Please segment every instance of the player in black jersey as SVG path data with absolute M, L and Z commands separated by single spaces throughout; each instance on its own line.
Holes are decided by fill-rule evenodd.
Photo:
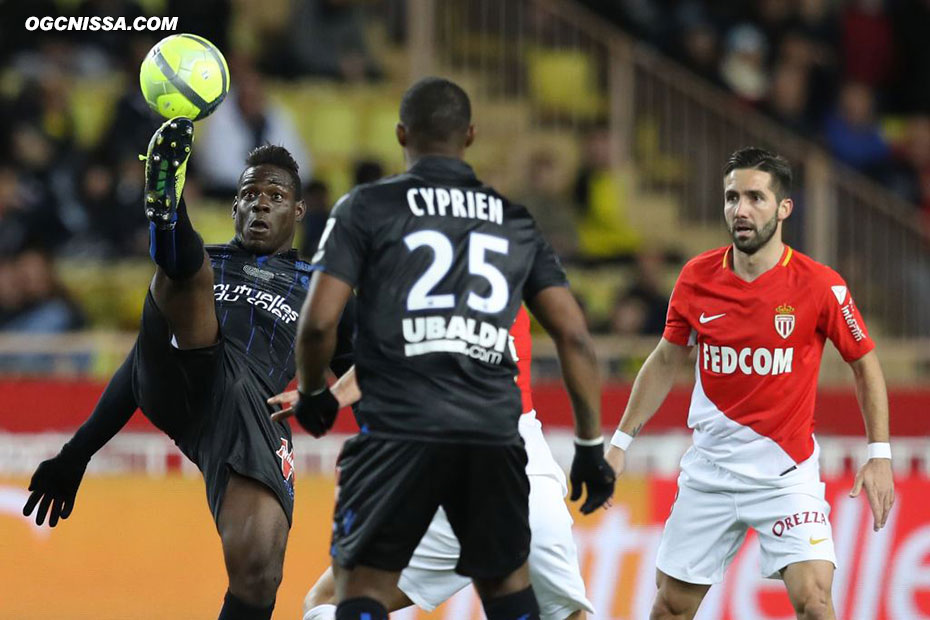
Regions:
M 41 525 L 48 514 L 50 527 L 70 515 L 84 470 L 92 455 L 123 427 L 137 407 L 199 467 L 206 483 L 207 496 L 222 542 L 229 584 L 220 619 L 270 619 L 281 575 L 285 546 L 292 516 L 294 484 L 293 453 L 289 424 L 270 421 L 265 400 L 283 389 L 295 373 L 294 348 L 299 306 L 305 296 L 311 269 L 292 248 L 295 226 L 305 213 L 297 165 L 282 146 L 261 146 L 249 154 L 232 207 L 236 235 L 229 244 L 205 247 L 190 223 L 181 194 L 186 163 L 192 143 L 192 123 L 184 118 L 166 122 L 151 139 L 146 165 L 146 212 L 151 222 L 151 254 L 157 266 L 144 306 L 139 336 L 130 354 L 113 377 L 92 414 L 56 457 L 40 464 L 30 484 L 31 495 L 23 511 L 28 515 L 38 506 L 36 522 Z
M 339 489 L 334 517 L 332 553 L 336 584 L 337 620 L 383 620 L 398 578 L 439 506 L 443 507 L 462 548 L 456 571 L 473 579 L 489 620 L 537 619 L 540 615 L 525 566 L 529 545 L 527 457 L 516 426 L 522 404 L 514 379 L 517 369 L 506 349 L 514 317 L 523 300 L 555 340 L 576 417 L 576 456 L 572 467 L 573 499 L 580 498 L 582 484 L 589 491 L 582 512 L 594 511 L 612 496 L 614 475 L 604 459 L 600 425 L 598 373 L 590 336 L 557 257 L 538 231 L 530 214 L 478 180 L 461 157 L 474 138 L 468 97 L 455 83 L 430 77 L 412 86 L 402 98 L 397 135 L 408 162 L 407 173 L 356 188 L 335 205 L 312 263 L 316 268 L 300 317 L 297 342 L 300 397 L 294 409 L 299 422 L 317 436 L 332 427 L 338 405 L 322 379 L 335 342 L 337 324 L 345 302 L 357 288 L 356 373 L 363 397 L 355 411 L 362 433 L 346 442 L 338 463 Z

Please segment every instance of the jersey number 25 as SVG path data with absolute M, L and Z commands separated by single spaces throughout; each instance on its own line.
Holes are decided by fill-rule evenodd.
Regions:
M 433 262 L 411 288 L 407 298 L 407 311 L 451 308 L 455 306 L 455 294 L 430 295 L 430 291 L 443 279 L 452 266 L 454 253 L 451 241 L 443 234 L 434 230 L 422 230 L 405 236 L 404 241 L 411 252 L 425 245 L 433 250 Z M 499 269 L 486 261 L 486 252 L 493 252 L 506 255 L 510 245 L 507 239 L 473 231 L 469 236 L 468 261 L 468 270 L 470 274 L 481 276 L 491 284 L 490 294 L 485 298 L 473 292 L 469 292 L 466 302 L 471 309 L 486 313 L 498 313 L 507 306 L 509 299 L 509 287 L 506 279 Z

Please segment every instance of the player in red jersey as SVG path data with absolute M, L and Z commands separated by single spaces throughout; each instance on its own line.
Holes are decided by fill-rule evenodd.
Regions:
M 886 391 L 883 375 L 863 320 L 843 279 L 836 272 L 787 246 L 782 242 L 782 223 L 793 211 L 789 162 L 760 148 L 742 148 L 731 155 L 724 170 L 724 215 L 733 244 L 698 255 L 684 266 L 672 294 L 664 336 L 641 370 L 607 456 L 618 475 L 624 470 L 626 448 L 666 397 L 674 381 L 674 370 L 688 359 L 692 347 L 697 347 L 696 378 L 688 418 L 694 443 L 682 459 L 678 495 L 664 531 L 657 558 L 657 593 L 651 618 L 693 618 L 711 584 L 720 582 L 750 527 L 759 535 L 764 576 L 783 579 L 798 618 L 834 619 L 831 589 L 836 560 L 818 461 L 819 449 L 812 433 L 817 378 L 825 339 L 829 338 L 852 369 L 869 443 L 869 460 L 859 469 L 851 495 L 856 496 L 864 487 L 872 509 L 876 531 L 883 527 L 894 500 Z
M 567 488 L 564 473 L 553 458 L 543 435 L 533 405 L 531 389 L 531 365 L 532 345 L 529 313 L 521 307 L 510 331 L 510 352 L 518 367 L 516 382 L 521 392 L 524 413 L 519 418 L 519 428 L 528 457 L 526 471 L 530 483 L 529 516 L 532 535 L 529 562 L 530 579 L 540 606 L 540 617 L 544 620 L 583 620 L 585 613 L 595 611 L 586 596 L 571 530 L 572 520 L 564 501 Z M 415 604 L 426 611 L 432 611 L 470 583 L 470 579 L 456 573 L 455 568 L 459 555 L 459 543 L 441 507 L 414 553 L 408 566 L 403 570 L 389 612 Z M 335 618 L 333 569 L 328 568 L 308 593 L 304 602 L 304 620 L 331 620 Z M 342 407 L 352 404 L 361 398 L 353 367 L 333 386 L 332 391 Z M 296 392 L 290 392 L 271 399 L 270 403 L 290 407 L 296 399 Z

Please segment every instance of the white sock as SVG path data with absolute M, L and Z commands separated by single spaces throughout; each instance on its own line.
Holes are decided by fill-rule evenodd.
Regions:
M 322 604 L 314 607 L 308 611 L 307 611 L 302 620 L 335 620 L 336 606 L 331 604 Z

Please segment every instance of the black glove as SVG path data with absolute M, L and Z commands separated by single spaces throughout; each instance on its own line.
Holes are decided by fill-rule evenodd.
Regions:
M 580 509 L 583 514 L 589 514 L 599 508 L 612 497 L 614 491 L 615 473 L 604 457 L 603 442 L 592 446 L 585 446 L 575 443 L 575 453 L 570 472 L 570 479 L 572 491 L 570 499 L 574 502 L 582 497 L 582 486 L 587 487 L 587 498 Z
M 328 387 L 316 395 L 308 395 L 298 392 L 299 398 L 294 408 L 296 417 L 301 426 L 315 437 L 321 437 L 333 427 L 339 408 L 338 402 Z
M 68 455 L 63 451 L 59 455 L 40 464 L 33 475 L 28 489 L 32 492 L 23 508 L 23 515 L 29 517 L 37 505 L 36 524 L 42 526 L 48 513 L 50 527 L 55 527 L 60 519 L 67 519 L 72 512 L 76 495 L 89 460 Z

